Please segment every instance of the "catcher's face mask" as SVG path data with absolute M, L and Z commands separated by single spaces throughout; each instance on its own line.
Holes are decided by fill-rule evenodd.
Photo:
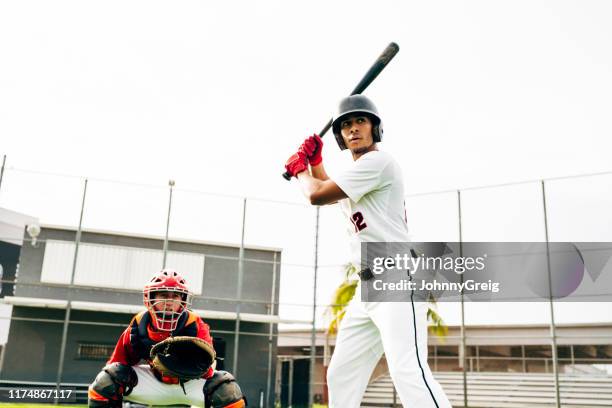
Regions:
M 147 307 L 152 316 L 154 325 L 158 330 L 165 331 L 172 331 L 176 329 L 180 316 L 186 311 L 190 304 L 190 294 L 178 289 L 168 290 L 149 292 L 149 298 Z
M 165 269 L 154 275 L 144 289 L 143 294 L 144 305 L 149 311 L 152 317 L 154 326 L 161 331 L 172 331 L 176 329 L 180 316 L 190 307 L 192 296 L 186 285 L 185 279 L 177 272 L 171 269 Z

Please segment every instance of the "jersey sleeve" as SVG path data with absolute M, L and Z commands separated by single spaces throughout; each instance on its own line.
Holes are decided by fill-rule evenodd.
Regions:
M 386 169 L 391 163 L 390 159 L 385 155 L 378 152 L 372 152 L 364 155 L 355 162 L 352 167 L 332 179 L 345 194 L 354 202 L 359 202 L 363 196 L 372 191 L 377 190 L 387 185 L 391 182 Z
M 208 325 L 198 316 L 196 323 L 197 323 L 197 337 L 201 338 L 212 346 L 214 347 L 212 338 L 210 334 L 210 329 Z M 209 367 L 208 371 L 202 375 L 202 378 L 207 379 L 213 376 L 214 372 L 213 367 Z
M 199 317 L 198 317 L 196 321 L 197 327 L 197 337 L 198 337 L 204 340 L 212 346 L 213 346 L 213 343 L 212 338 L 210 334 L 210 329 L 208 325 Z
M 107 362 L 107 364 L 118 362 L 122 364 L 131 366 L 137 364 L 139 360 L 138 356 L 136 356 L 132 348 L 130 340 L 130 331 L 131 327 L 127 327 L 121 335 L 111 356 Z

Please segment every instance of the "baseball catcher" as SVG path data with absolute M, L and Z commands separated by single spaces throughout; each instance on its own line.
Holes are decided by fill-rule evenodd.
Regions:
M 88 407 L 121 407 L 124 400 L 146 405 L 189 405 L 210 408 L 241 408 L 246 406 L 246 400 L 233 376 L 227 372 L 214 370 L 216 356 L 208 326 L 202 319 L 190 310 L 192 296 L 183 277 L 175 270 L 165 269 L 153 276 L 142 292 L 146 310 L 137 314 L 119 338 L 113 354 L 88 389 Z

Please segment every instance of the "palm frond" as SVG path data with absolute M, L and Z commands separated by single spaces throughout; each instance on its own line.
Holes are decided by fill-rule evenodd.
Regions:
M 327 331 L 328 334 L 335 334 L 341 321 L 345 314 L 346 305 L 351 301 L 355 294 L 357 286 L 357 281 L 353 280 L 350 280 L 351 276 L 357 272 L 356 268 L 351 264 L 347 264 L 345 267 L 345 278 L 335 291 L 330 304 L 326 310 L 325 313 L 329 320 Z
M 446 337 L 448 333 L 448 328 L 441 317 L 433 307 L 429 307 L 427 313 L 427 320 L 433 323 L 429 328 L 430 333 L 439 337 L 442 338 Z
M 343 318 L 346 312 L 346 307 L 354 296 L 357 288 L 358 281 L 349 279 L 357 273 L 357 268 L 351 264 L 345 265 L 345 278 L 335 291 L 330 304 L 324 313 L 329 318 L 329 323 L 326 331 L 327 335 L 331 335 L 337 333 L 339 325 Z M 427 299 L 431 305 L 428 309 L 427 314 L 427 320 L 433 324 L 429 328 L 429 332 L 433 335 L 443 338 L 448 335 L 448 328 L 441 317 L 435 309 L 436 301 L 432 296 Z

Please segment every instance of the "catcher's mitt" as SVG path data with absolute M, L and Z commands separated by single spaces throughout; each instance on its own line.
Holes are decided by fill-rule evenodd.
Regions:
M 215 360 L 216 354 L 212 346 L 201 338 L 186 336 L 179 336 L 175 337 L 170 337 L 154 345 L 150 350 L 151 365 L 163 375 L 173 376 L 185 380 L 201 378 L 208 370 L 211 365 Z

